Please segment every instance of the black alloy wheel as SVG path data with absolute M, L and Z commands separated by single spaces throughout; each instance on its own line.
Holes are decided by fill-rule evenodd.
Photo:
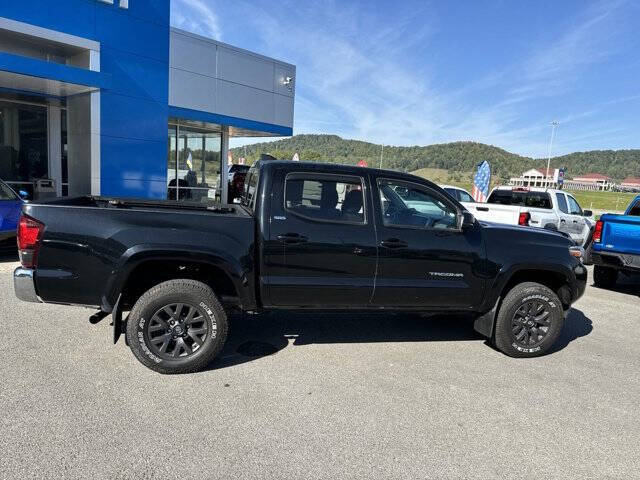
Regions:
M 187 303 L 172 303 L 158 309 L 147 324 L 145 334 L 148 339 L 148 344 L 151 351 L 160 358 L 171 360 L 188 357 L 196 353 L 204 343 L 212 327 L 209 323 L 208 317 L 200 307 Z
M 549 332 L 551 325 L 549 317 L 551 313 L 548 307 L 548 303 L 534 299 L 523 304 L 518 308 L 513 316 L 512 323 L 512 332 L 514 341 L 521 347 L 529 349 L 539 346 L 544 340 Z

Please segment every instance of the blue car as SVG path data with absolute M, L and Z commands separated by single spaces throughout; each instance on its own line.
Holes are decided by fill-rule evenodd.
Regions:
M 4 251 L 16 249 L 16 234 L 17 226 L 22 206 L 24 202 L 20 196 L 15 192 L 5 183 L 0 180 L 0 251 Z

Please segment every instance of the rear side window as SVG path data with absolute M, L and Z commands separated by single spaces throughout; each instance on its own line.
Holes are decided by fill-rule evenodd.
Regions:
M 15 200 L 16 196 L 13 192 L 8 186 L 1 182 L 0 183 L 0 200 Z
M 640 216 L 640 201 L 637 201 L 630 209 L 628 215 L 633 216 Z
M 560 193 L 556 193 L 556 196 L 558 204 L 558 208 L 564 213 L 569 213 L 568 208 L 567 202 L 564 194 Z
M 306 173 L 294 173 L 287 175 L 285 182 L 285 209 L 293 214 L 313 220 L 328 222 L 365 224 L 365 210 L 362 179 L 358 177 L 348 177 L 333 175 Z
M 496 204 L 520 206 L 533 208 L 548 209 L 552 209 L 551 200 L 549 194 L 545 192 L 515 191 L 508 190 L 495 190 L 488 199 L 488 203 Z
M 460 202 L 475 203 L 475 201 L 466 191 L 462 190 L 458 190 L 458 199 Z
M 246 177 L 244 187 L 244 191 L 242 197 L 242 205 L 249 207 L 253 211 L 255 211 L 255 207 L 257 194 L 257 189 L 260 169 L 259 168 L 259 162 L 256 162 L 249 170 Z

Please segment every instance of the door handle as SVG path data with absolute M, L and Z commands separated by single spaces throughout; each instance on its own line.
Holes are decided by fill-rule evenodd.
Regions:
M 294 244 L 303 243 L 307 241 L 307 237 L 296 233 L 289 233 L 283 234 L 277 236 L 278 240 L 286 244 Z
M 573 223 L 577 224 L 579 222 L 577 220 L 573 220 Z
M 381 242 L 381 246 L 392 249 L 401 248 L 405 248 L 409 245 L 405 242 L 399 239 L 395 238 L 389 238 L 391 239 L 384 240 Z
M 476 207 L 476 210 L 479 211 L 488 212 L 489 210 L 489 208 L 487 207 Z

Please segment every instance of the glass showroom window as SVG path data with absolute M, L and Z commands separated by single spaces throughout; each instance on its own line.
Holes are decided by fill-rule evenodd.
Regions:
M 167 199 L 194 201 L 220 200 L 221 190 L 221 136 L 220 132 L 179 125 L 170 125 L 168 132 L 168 158 Z
M 16 189 L 25 189 L 32 195 L 33 179 L 44 178 L 48 177 L 47 111 L 46 107 L 20 103 L 0 101 L 0 177 Z

